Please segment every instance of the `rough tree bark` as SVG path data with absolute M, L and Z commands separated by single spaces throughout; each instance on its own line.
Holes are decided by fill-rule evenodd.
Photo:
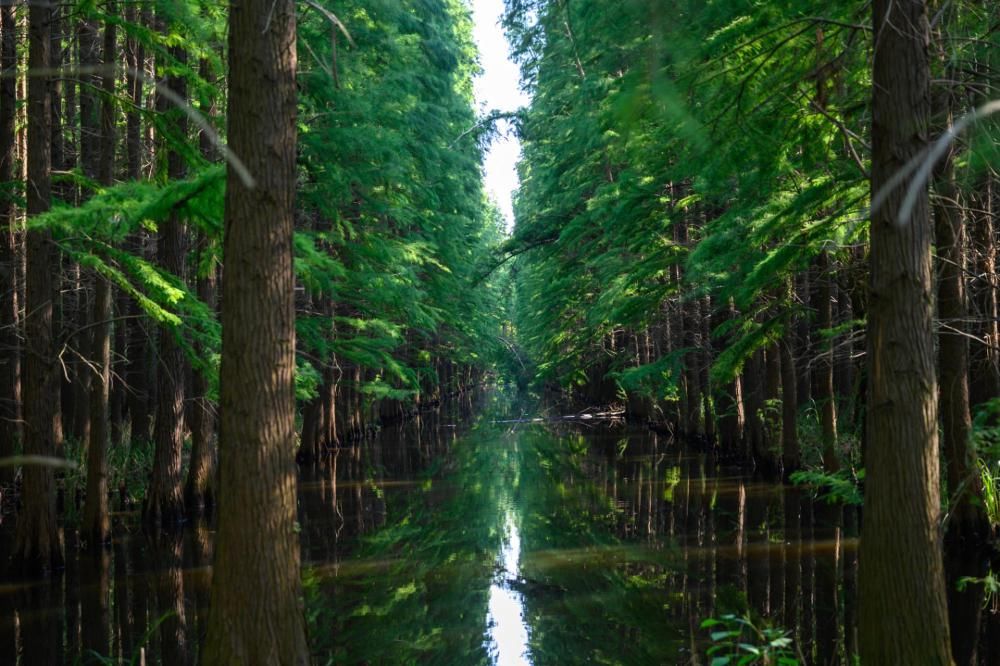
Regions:
M 241 663 L 308 664 L 309 658 L 301 596 L 299 544 L 294 527 L 296 516 L 296 477 L 294 459 L 294 385 L 295 338 L 292 245 L 296 175 L 296 36 L 294 0 L 249 0 L 231 5 L 229 23 L 230 104 L 228 126 L 229 145 L 258 181 L 249 189 L 230 167 L 225 201 L 223 274 L 219 521 L 210 616 L 204 656 L 205 664 Z
M 125 377 L 128 388 L 127 399 L 132 441 L 145 442 L 149 440 L 152 423 L 152 411 L 150 405 L 150 383 L 151 369 L 156 367 L 149 360 L 151 347 L 146 323 L 140 315 L 140 309 L 135 300 L 128 298 L 125 313 L 129 317 L 127 339 L 128 356 Z M 125 144 L 126 150 L 126 177 L 131 180 L 139 180 L 142 176 L 143 147 L 140 109 L 144 108 L 144 83 L 142 77 L 130 75 L 128 79 L 129 97 L 131 101 L 126 114 Z M 145 68 L 145 52 L 141 41 L 130 34 L 125 43 L 125 64 L 131 71 L 142 72 Z M 127 247 L 133 253 L 147 255 L 144 246 L 148 245 L 148 231 L 138 231 L 127 238 Z M 125 4 L 125 19 L 133 23 L 145 20 L 134 4 Z
M 185 396 L 186 357 L 172 330 L 161 330 L 158 342 L 159 366 L 157 376 L 156 420 L 154 427 L 155 452 L 152 473 L 144 511 L 146 525 L 178 525 L 184 517 L 182 486 L 182 450 L 185 425 L 183 408 Z M 185 271 L 186 242 L 184 224 L 174 213 L 161 225 L 157 248 L 162 268 L 183 279 Z M 168 102 L 161 94 L 158 98 L 158 110 L 170 114 L 170 135 L 166 141 L 181 141 L 186 137 L 188 125 L 186 116 L 181 109 L 168 109 Z M 182 179 L 186 173 L 184 159 L 176 150 L 167 147 L 167 175 L 170 180 Z M 182 99 L 186 98 L 186 84 L 182 76 L 168 76 L 166 86 Z M 186 56 L 181 49 L 175 48 L 170 51 L 177 59 L 183 61 Z
M 19 399 L 20 365 L 18 335 L 18 307 L 16 269 L 15 211 L 13 197 L 8 195 L 0 197 L 0 457 L 13 455 L 15 442 L 20 439 L 19 414 Z M 17 43 L 16 25 L 13 5 L 9 2 L 0 4 L 0 92 L 0 183 L 14 180 Z M 9 482 L 13 477 L 13 467 L 0 468 L 0 482 Z
M 203 372 L 196 370 L 193 374 L 190 413 L 192 448 L 188 473 L 185 484 L 184 495 L 185 508 L 190 515 L 197 515 L 212 508 L 214 504 L 215 449 L 214 445 L 215 419 L 214 408 L 208 397 L 209 383 Z M 198 270 L 197 287 L 198 298 L 211 308 L 216 308 L 217 274 L 215 260 L 207 262 L 205 258 L 212 255 L 210 241 L 204 233 L 199 232 L 197 243 Z M 206 133 L 202 132 L 199 140 L 201 153 L 208 159 L 212 159 L 215 153 L 214 146 Z M 203 59 L 199 64 L 201 77 L 212 86 L 216 83 L 216 78 L 209 62 Z M 202 99 L 202 107 L 209 117 L 215 117 L 217 109 L 213 99 Z
M 963 577 L 981 579 L 988 573 L 990 529 L 982 497 L 982 483 L 975 460 L 976 453 L 971 439 L 972 425 L 969 385 L 969 348 L 967 334 L 968 305 L 965 287 L 966 247 L 965 222 L 958 207 L 959 191 L 955 180 L 953 151 L 949 151 L 935 169 L 933 210 L 938 261 L 937 303 L 940 322 L 938 341 L 940 383 L 939 402 L 942 440 L 950 505 L 944 543 L 948 600 L 953 656 L 958 665 L 974 664 L 982 611 L 983 585 L 971 584 L 960 590 L 958 582 Z M 935 103 L 944 125 L 950 122 L 951 94 L 946 90 L 935 96 Z
M 926 186 L 907 220 L 896 222 L 906 190 L 911 184 L 909 177 L 872 213 L 868 337 L 867 474 L 859 577 L 861 662 L 869 666 L 909 663 L 952 665 L 939 523 L 940 511 L 937 390 L 932 323 L 931 226 Z M 872 192 L 875 197 L 907 162 L 927 147 L 930 110 L 927 7 L 925 0 L 873 0 L 874 47 L 872 118 Z
M 53 397 L 58 395 L 58 378 L 53 333 L 54 255 L 51 231 L 34 228 L 27 233 L 27 253 L 24 376 L 24 452 L 29 455 L 53 456 L 57 449 L 57 405 Z M 18 518 L 13 567 L 30 573 L 46 573 L 62 564 L 61 542 L 56 519 L 54 471 L 50 466 L 30 465 L 23 470 L 22 505 Z M 51 157 L 49 77 L 42 74 L 28 76 L 27 214 L 31 217 L 49 210 L 51 191 Z M 50 54 L 51 7 L 47 4 L 32 3 L 29 10 L 29 71 L 42 72 L 49 70 Z
M 89 546 L 105 545 L 110 536 L 110 521 L 108 501 L 108 464 L 107 453 L 109 437 L 109 402 L 111 378 L 112 290 L 109 280 L 98 273 L 95 277 L 95 293 L 91 321 L 91 361 L 99 374 L 91 379 L 90 412 L 90 437 L 88 455 L 86 502 L 82 530 Z M 102 186 L 111 186 L 114 181 L 115 149 L 115 116 L 114 93 L 116 74 L 116 24 L 109 21 L 104 30 L 102 89 L 101 128 L 98 180 Z M 107 0 L 106 11 L 112 16 L 115 10 L 115 0 Z

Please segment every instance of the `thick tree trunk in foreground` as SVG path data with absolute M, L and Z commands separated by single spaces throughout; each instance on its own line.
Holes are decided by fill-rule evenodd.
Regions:
M 29 455 L 54 456 L 57 448 L 57 413 L 58 379 L 53 335 L 54 257 L 51 231 L 36 229 L 27 233 L 27 251 L 24 385 L 24 452 Z M 14 566 L 30 572 L 47 572 L 62 564 L 61 544 L 56 519 L 54 474 L 52 466 L 29 465 L 23 471 L 22 507 L 18 516 Z M 51 187 L 51 154 L 49 86 L 48 76 L 36 75 L 28 77 L 28 155 L 27 210 L 29 217 L 49 210 Z M 29 15 L 29 69 L 42 72 L 49 68 L 51 7 L 32 3 Z
M 294 0 L 246 0 L 230 8 L 229 56 L 230 78 L 229 147 L 244 161 L 258 183 L 249 190 L 230 167 L 225 202 L 221 391 L 219 526 L 213 577 L 212 604 L 203 662 L 207 664 L 255 663 L 306 664 L 309 660 L 302 603 L 298 538 L 293 528 L 296 517 L 296 473 L 294 461 L 294 385 L 295 340 L 292 253 L 296 156 L 295 7 Z
M 868 334 L 868 416 L 867 477 L 859 577 L 860 593 L 860 648 L 862 663 L 871 666 L 895 664 L 952 664 L 939 525 L 940 512 L 937 393 L 932 323 L 931 226 L 926 188 L 904 225 L 896 222 L 909 180 L 895 190 L 872 216 L 870 298 Z M 877 194 L 906 162 L 926 147 L 930 111 L 927 8 L 924 0 L 874 0 L 875 35 L 872 146 L 872 192 Z

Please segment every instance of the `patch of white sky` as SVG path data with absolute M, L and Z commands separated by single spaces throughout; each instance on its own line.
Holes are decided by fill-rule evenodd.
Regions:
M 504 0 L 472 0 L 474 27 L 474 38 L 478 46 L 482 73 L 474 82 L 474 89 L 481 116 L 493 110 L 514 111 L 530 102 L 529 96 L 521 89 L 519 67 L 510 59 L 509 46 L 500 23 L 504 7 Z M 490 143 L 484 161 L 484 182 L 487 193 L 497 204 L 505 218 L 508 232 L 512 229 L 513 223 L 512 197 L 518 186 L 517 164 L 521 149 L 519 141 L 505 121 L 500 121 L 500 135 Z

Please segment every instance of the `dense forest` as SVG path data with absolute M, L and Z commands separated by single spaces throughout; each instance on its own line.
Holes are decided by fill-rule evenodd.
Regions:
M 581 3 L 510 1 L 505 23 L 534 101 L 522 119 L 525 144 L 515 232 L 502 248 L 514 261 L 516 327 L 539 380 L 585 404 L 621 403 L 631 416 L 661 424 L 686 440 L 705 441 L 723 454 L 748 459 L 765 475 L 823 483 L 834 490 L 862 484 L 865 498 L 860 577 L 860 655 L 864 664 L 974 662 L 988 572 L 998 570 L 995 547 L 997 459 L 995 423 L 998 393 L 996 243 L 998 137 L 995 125 L 999 14 L 990 3 L 872 2 Z
M 762 480 L 813 493 L 815 526 L 838 536 L 860 525 L 856 618 L 844 608 L 856 585 L 829 580 L 808 602 L 839 621 L 782 663 L 1000 664 L 1000 544 L 1000 282 L 998 276 L 1000 9 L 990 3 L 875 0 L 867 3 L 506 0 L 502 25 L 532 102 L 515 113 L 477 109 L 472 83 L 479 70 L 470 3 L 463 0 L 67 0 L 59 3 L 0 1 L 0 514 L 11 538 L 5 581 L 58 580 L 92 560 L 107 579 L 108 555 L 133 530 L 145 532 L 175 588 L 192 524 L 214 529 L 210 615 L 185 637 L 183 606 L 133 629 L 161 634 L 164 663 L 307 663 L 321 652 L 333 662 L 356 663 L 335 644 L 301 581 L 314 575 L 299 547 L 309 531 L 298 486 L 322 469 L 358 485 L 377 430 L 415 421 L 479 390 L 515 390 L 557 412 L 616 417 Z M 551 479 L 551 454 L 540 444 L 527 472 L 462 449 L 450 464 L 421 459 L 431 475 L 451 471 L 507 502 L 524 477 L 559 490 L 529 494 L 535 504 L 556 504 L 574 493 Z M 59 638 L 37 640 L 38 654 L 18 653 L 14 612 L 0 627 L 3 660 L 51 664 L 87 654 L 131 660 L 123 639 L 91 638 L 77 610 Z M 483 155 L 508 120 L 523 144 L 512 230 L 483 188 Z M 488 541 L 509 527 L 475 524 L 475 504 L 448 498 L 465 522 L 447 527 L 421 558 L 444 562 L 449 530 L 478 532 Z M 369 620 L 368 601 L 329 620 L 346 637 Z M 524 595 L 564 594 L 566 588 L 513 578 Z M 783 636 L 750 662 L 778 664 Z M 793 623 L 802 606 L 784 612 L 745 623 Z M 105 590 L 101 614 L 120 613 L 117 588 Z M 450 454 L 447 439 L 435 434 L 434 456 Z M 405 521 L 381 536 L 412 533 Z M 390 513 L 379 489 L 375 512 Z

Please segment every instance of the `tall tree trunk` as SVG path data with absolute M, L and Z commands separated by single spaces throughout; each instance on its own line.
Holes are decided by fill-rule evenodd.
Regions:
M 152 421 L 152 412 L 149 393 L 151 370 L 156 366 L 150 362 L 150 341 L 145 322 L 140 315 L 139 305 L 129 297 L 126 301 L 128 359 L 125 374 L 125 382 L 128 386 L 127 399 L 132 441 L 144 442 L 149 440 Z M 126 65 L 130 72 L 127 80 L 130 103 L 127 110 L 125 135 L 126 175 L 129 180 L 138 180 L 142 177 L 143 147 L 140 109 L 145 108 L 144 83 L 141 73 L 145 70 L 145 53 L 141 42 L 131 34 L 126 38 L 124 51 Z M 147 255 L 145 249 L 148 244 L 148 232 L 140 230 L 128 237 L 127 246 L 132 253 Z M 125 4 L 125 20 L 134 24 L 145 20 L 133 4 Z
M 837 452 L 838 437 L 837 430 L 836 395 L 834 388 L 834 363 L 833 342 L 819 334 L 816 338 L 815 350 L 817 361 L 813 376 L 815 384 L 813 394 L 820 411 L 822 439 L 822 452 L 824 469 L 831 473 L 839 470 L 840 464 Z M 824 251 L 819 254 L 816 278 L 818 283 L 814 291 L 814 308 L 817 313 L 817 326 L 820 331 L 829 331 L 833 326 L 833 284 L 830 272 L 829 254 Z
M 798 414 L 796 376 L 797 372 L 792 349 L 794 343 L 791 326 L 786 337 L 778 342 L 781 357 L 782 395 L 782 462 L 783 474 L 785 478 L 801 468 L 801 456 L 797 430 L 797 420 Z
M 92 362 L 99 373 L 92 380 L 90 400 L 90 438 L 88 456 L 86 503 L 82 530 L 90 547 L 106 543 L 110 536 L 110 522 L 108 502 L 108 466 L 107 451 L 109 436 L 109 403 L 111 376 L 112 290 L 109 280 L 101 275 L 95 275 L 95 293 L 91 320 Z M 98 179 L 102 186 L 111 186 L 114 181 L 115 149 L 116 144 L 114 95 L 116 76 L 116 24 L 109 20 L 104 30 L 102 92 L 101 127 Z M 115 12 L 115 0 L 108 0 L 106 9 L 110 16 Z
M 17 260 L 15 227 L 15 211 L 13 196 L 0 196 L 0 457 L 13 455 L 15 442 L 20 440 L 19 413 L 20 360 L 18 334 L 18 309 Z M 0 183 L 14 181 L 16 92 L 17 38 L 14 8 L 9 2 L 0 6 Z M 0 483 L 10 482 L 13 477 L 13 467 L 0 468 Z
M 724 456 L 734 456 L 741 453 L 745 458 L 745 451 L 740 451 L 744 425 L 743 406 L 740 394 L 740 383 L 738 375 L 735 379 L 716 389 L 715 405 L 718 418 L 718 438 L 720 448 Z M 732 302 L 728 300 L 717 311 L 713 319 L 713 327 L 717 329 L 732 320 L 735 314 Z M 723 340 L 722 344 L 726 344 L 729 340 Z
M 192 388 L 191 425 L 192 448 L 188 473 L 185 485 L 184 498 L 186 510 L 194 515 L 211 508 L 214 503 L 215 449 L 214 444 L 215 418 L 214 409 L 208 397 L 209 383 L 203 372 L 196 369 L 193 377 Z M 213 262 L 204 274 L 198 277 L 197 291 L 199 299 L 211 307 L 216 306 L 216 270 Z M 198 239 L 199 255 L 203 256 L 208 250 L 209 240 L 202 235 Z
M 215 419 L 214 409 L 208 398 L 209 384 L 204 372 L 196 371 L 193 376 L 191 406 L 192 449 L 184 496 L 187 512 L 194 514 L 210 508 L 214 503 L 215 449 L 214 445 Z M 198 258 L 198 269 L 197 288 L 198 298 L 211 308 L 216 308 L 217 273 L 214 261 L 206 261 L 205 257 L 210 255 L 210 241 L 203 233 L 199 233 L 197 244 Z M 208 159 L 213 159 L 215 149 L 208 135 L 202 131 L 199 141 L 201 153 Z M 203 59 L 199 66 L 202 79 L 212 86 L 216 83 L 216 78 L 209 62 Z M 210 118 L 217 114 L 214 99 L 202 99 L 202 107 Z
M 293 525 L 296 518 L 296 481 L 294 463 L 294 402 L 295 328 L 292 241 L 296 176 L 296 81 L 295 4 L 293 0 L 248 0 L 231 6 L 229 22 L 229 145 L 258 181 L 249 189 L 230 167 L 227 182 L 224 225 L 223 338 L 221 378 L 220 505 L 211 612 L 204 655 L 204 664 L 250 663 L 308 664 L 309 658 L 301 596 L 299 544 Z
M 184 433 L 184 412 L 186 361 L 183 351 L 172 330 L 161 330 L 158 345 L 159 366 L 157 376 L 156 422 L 154 428 L 155 453 L 150 484 L 144 510 L 146 525 L 176 525 L 183 519 L 182 470 L 182 450 Z M 157 247 L 161 266 L 183 280 L 185 269 L 185 224 L 173 213 L 161 226 Z M 171 121 L 167 141 L 182 141 L 186 138 L 188 124 L 183 110 L 171 108 L 168 112 L 167 100 L 161 94 L 158 99 L 158 110 L 167 114 Z M 172 180 L 184 178 L 186 170 L 183 157 L 176 151 L 167 147 L 167 177 Z M 165 84 L 182 100 L 186 98 L 186 84 L 181 76 L 169 76 Z M 171 53 L 182 62 L 186 56 L 182 50 L 175 48 Z
M 861 662 L 869 666 L 907 663 L 952 665 L 942 556 L 938 526 L 940 510 L 937 395 L 932 322 L 931 228 L 926 190 L 920 193 L 908 220 L 897 222 L 909 178 L 871 215 L 870 301 L 868 321 L 868 417 L 867 474 L 859 577 Z M 874 42 L 872 140 L 872 192 L 875 197 L 908 161 L 926 148 L 930 109 L 927 6 L 925 0 L 873 0 Z
M 981 617 L 983 585 L 969 584 L 959 591 L 959 580 L 964 577 L 979 579 L 985 577 L 989 569 L 988 550 L 990 531 L 982 496 L 982 486 L 971 436 L 972 426 L 968 378 L 969 348 L 965 330 L 968 312 L 965 288 L 965 224 L 958 206 L 959 191 L 955 179 L 953 154 L 950 150 L 935 169 L 935 195 L 933 207 L 938 261 L 938 316 L 940 320 L 938 339 L 940 383 L 939 403 L 942 439 L 950 504 L 944 544 L 949 615 L 952 638 L 952 650 L 956 665 L 974 664 Z M 945 90 L 935 98 L 943 120 L 950 116 L 951 96 Z
M 54 456 L 57 450 L 57 406 L 53 396 L 59 395 L 53 331 L 54 268 L 55 264 L 51 231 L 33 228 L 27 234 L 27 255 L 24 377 L 24 450 L 27 455 Z M 27 212 L 29 217 L 46 212 L 50 206 L 51 184 L 51 157 L 49 77 L 43 74 L 50 66 L 50 31 L 51 9 L 48 4 L 32 3 L 29 10 L 29 70 L 39 72 L 28 78 L 28 159 Z M 28 465 L 23 470 L 22 505 L 18 518 L 14 558 L 14 567 L 31 572 L 48 572 L 62 563 L 60 536 L 56 520 L 54 474 L 52 466 Z
M 84 17 L 76 23 L 79 48 L 79 64 L 83 71 L 79 76 L 80 87 L 79 96 L 80 122 L 79 165 L 84 175 L 93 182 L 99 182 L 101 174 L 102 144 L 102 111 L 99 93 L 103 78 L 99 73 L 102 63 L 100 34 L 98 21 L 85 13 Z M 96 385 L 100 380 L 86 363 L 77 358 L 71 365 L 71 396 L 68 435 L 82 442 L 91 440 L 91 422 L 93 406 L 91 398 L 92 390 L 101 390 Z M 74 266 L 74 273 L 80 275 L 63 317 L 70 331 L 79 331 L 71 341 L 86 356 L 101 343 L 93 338 L 98 332 L 93 327 L 84 325 L 88 320 L 88 291 L 93 284 L 96 292 L 97 276 L 91 271 Z M 85 186 L 80 194 L 81 202 L 93 195 L 92 188 Z
M 794 350 L 793 355 L 801 361 L 797 365 L 796 385 L 797 391 L 797 405 L 801 407 L 812 403 L 812 365 L 807 361 L 810 357 L 810 317 L 800 315 L 795 318 Z M 795 298 L 798 303 L 810 304 L 815 272 L 811 270 L 803 270 L 794 278 L 795 292 Z
M 982 178 L 972 194 L 972 207 L 974 218 L 972 233 L 974 246 L 976 250 L 976 280 L 972 295 L 976 308 L 976 318 L 973 331 L 978 343 L 972 349 L 970 400 L 973 407 L 996 397 L 1000 397 L 1000 354 L 997 349 L 1000 344 L 1000 305 L 998 305 L 997 290 L 1000 283 L 996 269 L 996 230 L 994 225 L 995 213 L 993 209 L 993 177 L 988 174 Z

